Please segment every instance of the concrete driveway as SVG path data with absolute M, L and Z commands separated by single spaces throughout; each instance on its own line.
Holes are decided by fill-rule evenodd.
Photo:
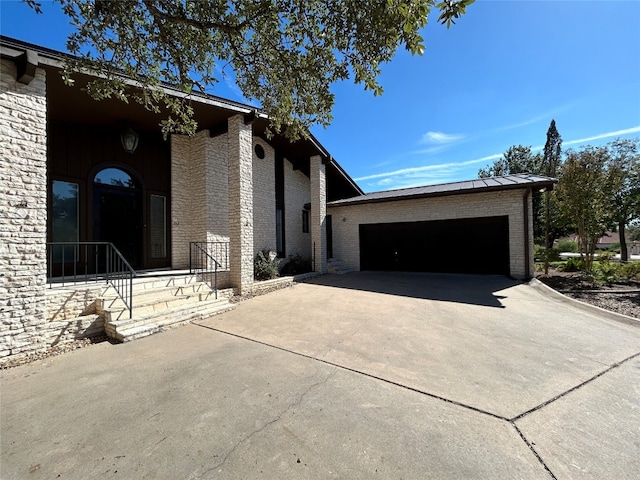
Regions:
M 364 272 L 340 276 L 329 275 L 239 304 L 236 310 L 199 323 L 124 345 L 103 344 L 1 373 L 0 478 L 273 478 L 407 478 L 594 478 L 636 478 L 640 467 L 640 328 L 585 311 L 504 277 L 377 273 Z

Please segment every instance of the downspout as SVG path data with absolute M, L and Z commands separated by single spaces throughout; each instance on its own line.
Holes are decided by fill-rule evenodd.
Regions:
M 527 188 L 523 197 L 523 212 L 524 226 L 523 230 L 524 234 L 524 249 L 525 271 L 525 280 L 531 279 L 530 262 L 530 250 L 529 221 L 529 198 L 531 194 L 531 188 Z

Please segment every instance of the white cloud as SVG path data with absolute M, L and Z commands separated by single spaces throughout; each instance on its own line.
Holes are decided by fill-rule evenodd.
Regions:
M 636 133 L 640 133 L 640 126 L 637 126 L 626 129 L 610 132 L 600 134 L 589 137 L 584 138 L 570 141 L 566 142 L 563 142 L 563 146 L 568 145 L 575 145 L 602 139 L 621 136 Z
M 355 178 L 355 181 L 365 181 L 374 179 L 378 179 L 403 176 L 401 177 L 414 177 L 418 176 L 422 177 L 424 173 L 429 173 L 433 176 L 437 175 L 437 172 L 445 170 L 449 171 L 462 169 L 467 166 L 500 158 L 503 154 L 494 154 L 482 158 L 460 162 L 453 162 L 415 167 L 411 167 L 388 172 L 381 173 Z
M 421 136 L 420 143 L 427 144 L 442 144 L 451 143 L 463 139 L 465 135 L 455 134 L 447 134 L 442 132 L 430 131 Z
M 433 184 L 457 181 L 474 177 L 474 173 L 469 177 L 468 167 L 478 164 L 487 164 L 502 157 L 503 153 L 496 153 L 479 158 L 460 162 L 451 162 L 404 168 L 391 171 L 373 174 L 355 178 L 356 182 L 361 182 L 364 189 L 368 191 L 387 189 L 408 188 Z M 582 144 L 593 141 L 637 133 L 640 133 L 640 126 L 603 133 L 584 138 L 563 142 L 563 146 Z M 423 153 L 431 153 L 439 149 L 439 145 L 425 149 L 433 151 Z M 531 149 L 536 152 L 542 150 L 544 146 L 536 146 Z M 452 135 L 441 134 L 448 139 Z M 424 135 L 433 134 L 439 132 L 430 132 Z M 433 138 L 438 138 L 436 134 Z

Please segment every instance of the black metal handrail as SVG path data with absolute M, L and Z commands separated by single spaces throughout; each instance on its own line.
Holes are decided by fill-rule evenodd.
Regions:
M 47 242 L 47 279 L 51 289 L 54 283 L 64 285 L 68 283 L 74 284 L 104 281 L 112 286 L 128 310 L 131 319 L 133 310 L 133 278 L 137 276 L 135 271 L 117 248 L 111 242 Z
M 215 294 L 217 300 L 218 288 L 218 270 L 229 270 L 229 253 L 228 242 L 190 242 L 189 255 L 189 268 L 190 274 L 195 274 L 202 280 L 206 282 Z M 212 287 L 210 280 L 212 273 L 214 280 Z

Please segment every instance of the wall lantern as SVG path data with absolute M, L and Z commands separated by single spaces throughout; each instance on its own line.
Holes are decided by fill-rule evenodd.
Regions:
M 139 136 L 132 128 L 128 128 L 121 133 L 121 142 L 124 149 L 127 153 L 133 154 L 138 146 Z

